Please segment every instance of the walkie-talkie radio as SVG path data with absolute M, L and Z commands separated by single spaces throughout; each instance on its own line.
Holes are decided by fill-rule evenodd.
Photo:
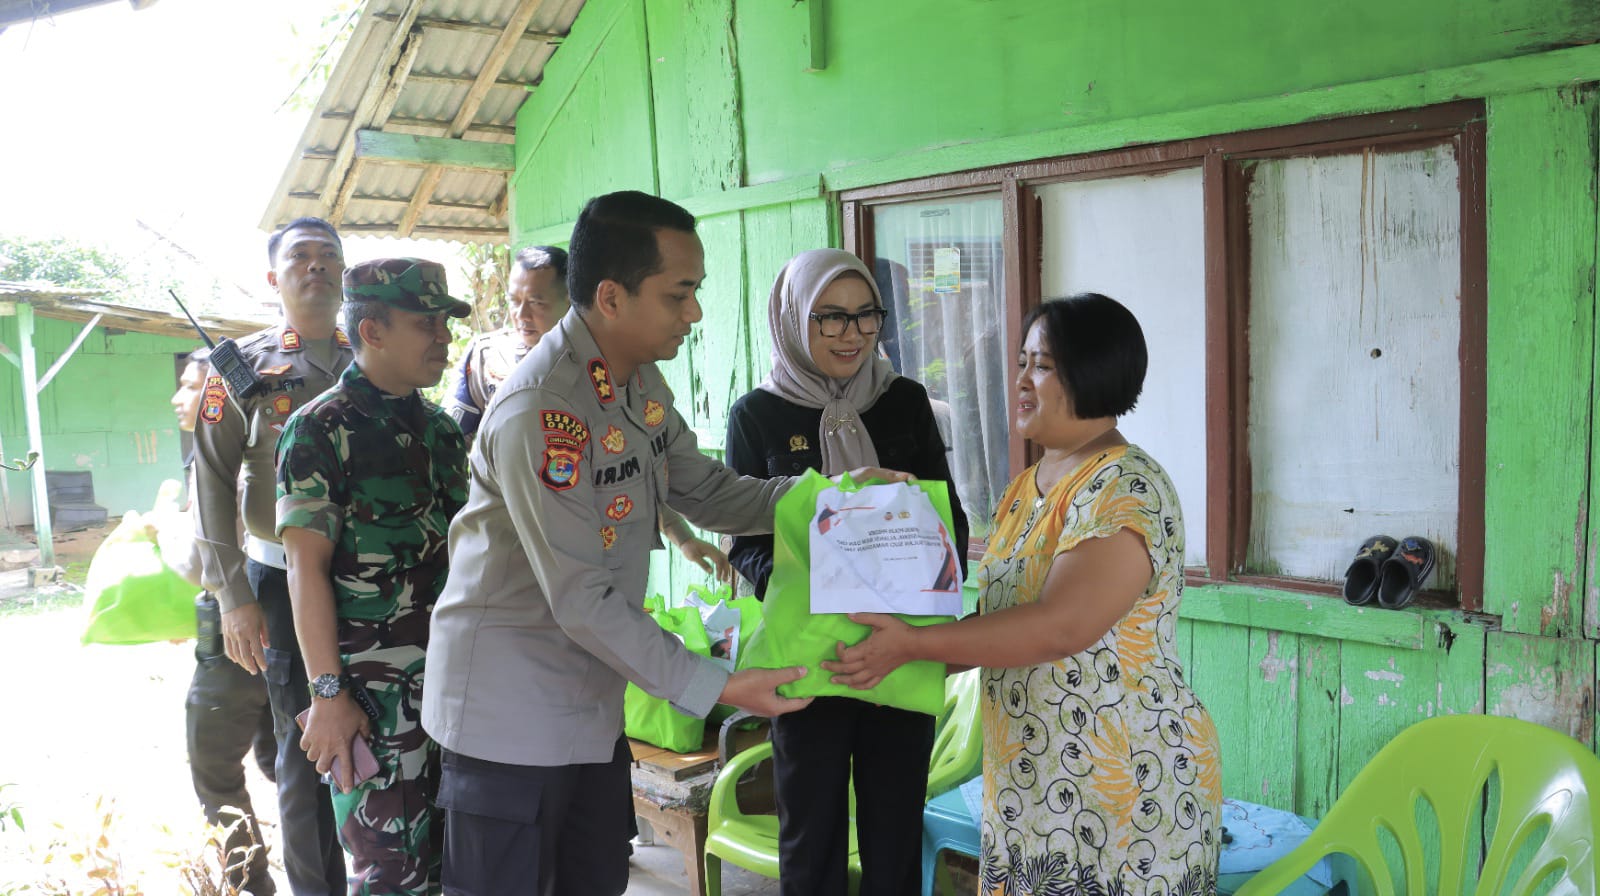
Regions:
M 264 391 L 267 386 L 251 366 L 243 359 L 235 342 L 227 337 L 215 341 L 205 332 L 173 290 L 169 289 L 169 293 L 173 298 L 210 350 L 210 364 L 213 370 L 223 378 L 230 392 L 239 400 L 246 400 Z

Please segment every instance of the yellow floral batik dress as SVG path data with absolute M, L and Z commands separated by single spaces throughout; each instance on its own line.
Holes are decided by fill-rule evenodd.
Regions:
M 1136 446 L 1121 446 L 1090 459 L 1040 496 L 1032 467 L 1012 482 L 1000 502 L 988 549 L 977 574 L 981 612 L 990 613 L 1038 600 L 1053 558 L 1090 538 L 1111 536 L 1125 527 L 1143 536 L 1155 575 L 1134 608 L 1091 648 L 1062 660 L 1024 667 L 984 669 L 984 815 L 982 821 L 982 892 L 988 896 L 1209 894 L 1215 891 L 1219 851 L 1220 761 L 1216 731 L 1209 714 L 1185 682 L 1174 639 L 1183 584 L 1184 528 L 1175 490 L 1163 468 Z

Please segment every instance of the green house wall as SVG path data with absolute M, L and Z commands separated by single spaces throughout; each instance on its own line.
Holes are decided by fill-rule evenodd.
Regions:
M 1483 99 L 1487 115 L 1488 348 L 1484 612 L 1356 609 L 1333 598 L 1227 585 L 1189 589 L 1179 632 L 1190 678 L 1215 715 L 1223 740 L 1227 793 L 1319 816 L 1379 747 L 1412 722 L 1439 713 L 1484 712 L 1530 718 L 1594 744 L 1600 538 L 1587 506 L 1596 488 L 1596 193 L 1600 10 L 1593 3 L 1522 0 L 1360 0 L 1323 6 L 1251 0 L 1109 4 L 1067 0 L 917 0 L 738 2 L 731 0 L 590 0 L 519 114 L 511 209 L 515 243 L 564 242 L 586 198 L 625 187 L 659 192 L 698 214 L 707 253 L 706 319 L 667 371 L 704 448 L 721 448 L 725 410 L 767 370 L 766 291 L 779 266 L 797 250 L 841 243 L 837 191 L 1034 159 L 1468 99 Z M 699 578 L 659 552 L 652 583 L 670 593 Z
M 39 396 L 44 458 L 48 470 L 91 471 L 96 502 L 114 519 L 129 510 L 149 510 L 163 479 L 182 479 L 183 445 L 169 402 L 176 385 L 176 356 L 193 350 L 198 345 L 170 337 L 111 331 L 97 326 Z M 23 457 L 28 449 L 20 372 L 13 364 L 0 362 L 0 439 L 6 461 Z M 35 332 L 38 372 L 41 377 L 58 360 L 82 328 L 82 324 L 35 317 Z M 32 525 L 30 473 L 3 472 L 7 491 L 6 519 L 12 526 Z M 16 317 L 0 317 L 0 342 L 18 351 L 20 347 Z

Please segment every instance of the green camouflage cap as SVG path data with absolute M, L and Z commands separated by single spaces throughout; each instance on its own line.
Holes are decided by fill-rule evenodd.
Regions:
M 414 258 L 387 258 L 363 262 L 347 268 L 343 276 L 343 289 L 347 299 L 353 301 L 378 301 L 400 310 L 426 314 L 444 313 L 452 317 L 467 317 L 471 310 L 471 304 L 448 295 L 445 268 L 436 262 Z

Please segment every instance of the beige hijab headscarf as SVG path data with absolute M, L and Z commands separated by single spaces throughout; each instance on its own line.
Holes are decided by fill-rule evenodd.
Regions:
M 823 410 L 819 434 L 823 474 L 831 476 L 863 466 L 878 465 L 877 453 L 859 414 L 875 405 L 898 375 L 888 361 L 874 351 L 851 378 L 843 381 L 824 375 L 811 358 L 809 315 L 818 296 L 838 277 L 847 273 L 858 274 L 867 282 L 879 307 L 885 304 L 867 267 L 854 254 L 833 248 L 805 251 L 790 260 L 776 278 L 769 300 L 769 321 L 773 351 L 773 370 L 758 387 L 795 404 Z

